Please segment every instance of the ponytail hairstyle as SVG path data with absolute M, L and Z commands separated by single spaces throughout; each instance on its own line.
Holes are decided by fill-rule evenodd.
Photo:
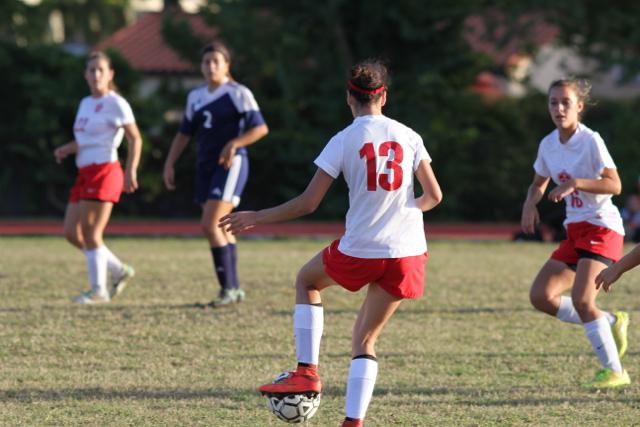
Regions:
M 219 40 L 215 40 L 204 46 L 201 50 L 201 57 L 208 53 L 217 52 L 221 54 L 229 65 L 229 71 L 227 77 L 233 80 L 230 70 L 231 65 L 232 61 L 232 55 L 230 50 L 227 45 L 223 42 Z
M 386 90 L 387 91 L 389 83 L 389 73 L 387 67 L 378 59 L 367 59 L 358 63 L 351 68 L 347 86 L 349 92 L 356 100 L 359 104 L 369 104 L 378 101 Z
M 578 100 L 583 103 L 584 107 L 580 115 L 580 119 L 587 106 L 593 106 L 595 104 L 590 95 L 592 87 L 591 83 L 587 80 L 573 77 L 567 77 L 553 81 L 550 85 L 547 94 L 549 95 L 552 89 L 558 87 L 563 87 L 570 88 L 575 94 Z
M 89 63 L 94 60 L 101 60 L 106 62 L 110 70 L 114 71 L 113 63 L 111 59 L 105 52 L 101 51 L 94 51 L 89 54 L 86 61 L 87 67 Z M 113 79 L 109 83 L 109 89 L 115 92 L 118 92 L 118 89 Z

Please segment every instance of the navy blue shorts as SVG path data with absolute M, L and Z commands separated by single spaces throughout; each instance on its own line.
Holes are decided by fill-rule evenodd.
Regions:
M 232 165 L 228 170 L 219 165 L 207 166 L 198 166 L 195 179 L 195 197 L 197 203 L 202 204 L 209 200 L 220 200 L 231 203 L 234 207 L 238 205 L 243 191 L 247 181 L 249 172 L 249 164 L 247 155 L 236 154 L 234 158 Z

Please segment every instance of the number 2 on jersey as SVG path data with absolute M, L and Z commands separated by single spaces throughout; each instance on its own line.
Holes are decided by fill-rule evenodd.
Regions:
M 203 113 L 204 117 L 205 115 L 205 120 L 203 126 L 208 129 L 212 128 L 212 114 L 210 111 L 204 110 Z
M 390 151 L 393 151 L 393 158 L 386 161 L 386 168 L 392 171 L 393 178 L 391 181 L 391 175 L 387 173 L 381 173 L 378 177 L 376 168 L 377 164 L 377 160 L 374 146 L 372 142 L 365 143 L 359 151 L 360 157 L 366 158 L 367 178 L 367 191 L 376 191 L 378 183 L 382 189 L 389 191 L 393 191 L 397 189 L 401 186 L 403 178 L 403 171 L 401 165 L 403 158 L 403 153 L 402 146 L 398 143 L 394 141 L 387 141 L 378 146 L 378 155 L 381 157 L 389 157 Z

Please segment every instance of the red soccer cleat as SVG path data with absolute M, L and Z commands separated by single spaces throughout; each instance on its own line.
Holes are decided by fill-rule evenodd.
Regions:
M 345 419 L 342 424 L 341 427 L 364 427 L 364 425 L 363 420 L 359 419 L 355 419 L 349 420 Z
M 277 379 L 272 383 L 262 385 L 258 390 L 263 394 L 281 394 L 304 393 L 320 393 L 322 388 L 321 381 L 316 369 L 308 367 L 298 366 L 297 371 L 288 372 L 288 375 Z

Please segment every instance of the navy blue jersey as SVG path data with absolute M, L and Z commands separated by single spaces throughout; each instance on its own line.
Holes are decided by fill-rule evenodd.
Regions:
M 211 92 L 206 85 L 195 88 L 188 95 L 186 108 L 179 132 L 186 135 L 195 136 L 197 143 L 197 160 L 198 166 L 217 165 L 220 153 L 227 142 L 252 128 L 266 123 L 250 90 L 237 82 L 227 80 L 227 81 Z M 246 147 L 237 150 L 237 154 L 246 155 Z

